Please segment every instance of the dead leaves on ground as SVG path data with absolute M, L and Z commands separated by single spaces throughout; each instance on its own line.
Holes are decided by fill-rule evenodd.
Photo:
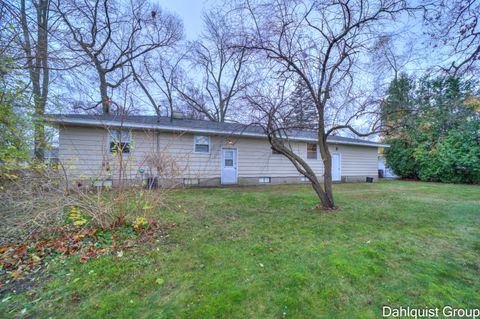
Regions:
M 62 258 L 73 255 L 79 255 L 79 262 L 84 263 L 98 256 L 121 251 L 134 247 L 141 243 L 147 243 L 153 239 L 158 239 L 165 236 L 165 230 L 176 227 L 175 223 L 161 226 L 151 221 L 147 227 L 122 226 L 106 229 L 93 228 L 73 229 L 68 227 L 58 228 L 42 234 L 38 234 L 22 244 L 6 244 L 0 247 L 0 288 L 9 283 L 32 275 L 42 270 L 53 258 Z

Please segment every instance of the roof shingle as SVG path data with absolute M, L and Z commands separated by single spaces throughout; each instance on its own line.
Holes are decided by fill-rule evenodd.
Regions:
M 203 120 L 189 119 L 174 119 L 162 116 L 160 117 L 155 116 L 137 115 L 122 116 L 118 115 L 99 115 L 77 114 L 50 114 L 46 116 L 47 121 L 62 124 L 98 125 L 102 123 L 110 123 L 114 122 L 125 126 L 134 125 L 143 125 L 154 128 L 156 127 L 164 129 L 172 128 L 183 129 L 186 131 L 192 130 L 200 132 L 203 131 L 209 132 L 214 131 L 220 134 L 235 135 L 265 135 L 264 129 L 258 125 L 248 125 L 239 123 L 223 122 L 224 123 Z M 387 145 L 381 143 L 353 138 L 337 136 L 328 136 L 328 143 L 351 144 L 382 147 Z M 310 130 L 292 130 L 289 137 L 301 140 L 317 140 L 317 132 Z

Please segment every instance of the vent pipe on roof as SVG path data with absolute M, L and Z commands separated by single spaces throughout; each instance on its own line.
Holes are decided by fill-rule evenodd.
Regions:
M 172 112 L 172 119 L 176 119 L 179 120 L 184 119 L 184 113 L 182 112 L 181 112 L 176 111 Z

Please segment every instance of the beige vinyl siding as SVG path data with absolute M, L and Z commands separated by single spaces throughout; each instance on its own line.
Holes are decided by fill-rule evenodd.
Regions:
M 220 176 L 220 152 L 221 146 L 225 139 L 221 137 L 205 135 L 210 137 L 210 145 L 209 153 L 198 153 L 194 152 L 194 135 L 188 134 L 176 134 L 163 132 L 159 132 L 159 142 L 160 152 L 172 157 L 175 161 L 180 169 L 183 173 L 181 177 L 186 178 L 212 178 Z M 201 136 L 205 134 L 197 134 Z
M 59 132 L 59 158 L 69 175 L 78 178 L 91 178 L 102 173 L 102 166 L 103 154 L 106 150 L 107 144 L 105 130 L 97 128 L 67 127 L 60 127 Z
M 160 148 L 162 152 L 167 153 L 176 158 L 180 166 L 185 168 L 183 177 L 212 178 L 220 176 L 221 164 L 221 148 L 233 148 L 237 149 L 238 162 L 238 177 L 256 177 L 260 176 L 277 177 L 292 177 L 300 175 L 293 165 L 284 155 L 272 154 L 270 145 L 266 139 L 244 138 L 227 138 L 219 136 L 210 136 L 210 154 L 194 153 L 194 135 L 188 134 L 178 134 L 166 133 L 160 132 Z M 292 149 L 306 160 L 306 143 L 294 142 L 292 145 Z M 323 167 L 321 159 L 315 160 L 307 160 L 317 174 L 323 174 Z M 231 141 L 234 144 L 226 144 L 227 140 Z
M 341 154 L 341 176 L 368 176 L 375 177 L 378 173 L 377 164 L 378 152 L 376 147 L 370 147 L 351 145 L 329 145 L 330 152 L 336 152 Z
M 241 138 L 235 145 L 238 150 L 238 170 L 239 168 L 238 177 L 255 177 L 259 176 L 274 177 L 288 177 L 301 176 L 294 166 L 285 156 L 278 154 L 272 154 L 270 143 L 265 139 L 261 139 Z M 298 142 L 292 142 L 291 145 L 292 150 L 306 160 L 306 144 Z M 307 160 L 315 172 L 320 175 L 323 174 L 323 166 L 321 160 Z
M 79 179 L 106 178 L 116 178 L 118 175 L 118 171 L 120 160 L 114 155 L 110 153 L 109 145 L 110 141 L 108 130 L 102 128 L 82 127 L 60 127 L 59 132 L 59 157 L 67 172 L 71 177 Z M 139 168 L 144 166 L 146 155 L 155 150 L 155 137 L 153 132 L 136 131 L 132 131 L 131 153 L 125 154 L 124 152 L 122 162 L 125 168 L 124 172 L 127 178 L 133 178 L 137 177 Z
M 158 146 L 159 154 L 170 157 L 177 165 L 181 174 L 180 178 L 220 178 L 221 164 L 221 148 L 236 148 L 238 152 L 238 177 L 297 177 L 301 176 L 290 161 L 282 155 L 272 153 L 270 145 L 266 139 L 254 138 L 238 138 L 208 135 L 210 139 L 210 153 L 194 153 L 194 134 L 180 134 L 134 130 L 132 134 L 131 154 L 123 154 L 124 160 L 127 164 L 127 178 L 138 178 L 140 167 L 149 172 L 145 161 L 147 154 L 154 153 Z M 118 174 L 118 162 L 109 151 L 109 139 L 108 130 L 101 128 L 68 126 L 60 128 L 59 149 L 59 156 L 70 175 L 76 178 L 116 178 Z M 341 176 L 377 176 L 377 149 L 373 147 L 342 145 L 330 145 L 331 152 L 337 152 L 341 154 Z M 323 164 L 319 154 L 317 159 L 307 159 L 307 142 L 291 142 L 292 149 L 306 161 L 319 176 L 323 176 Z M 105 166 L 106 162 L 111 170 L 106 173 Z

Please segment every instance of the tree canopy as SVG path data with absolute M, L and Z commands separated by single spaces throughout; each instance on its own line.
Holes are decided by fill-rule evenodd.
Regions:
M 472 81 L 453 76 L 432 78 L 425 77 L 416 82 L 412 79 L 404 76 L 398 80 L 394 80 L 388 89 L 386 101 L 382 105 L 385 120 L 395 127 L 385 139 L 392 146 L 386 150 L 387 163 L 397 175 L 407 178 L 417 178 L 427 181 L 458 182 L 474 183 L 480 181 L 480 96 Z

